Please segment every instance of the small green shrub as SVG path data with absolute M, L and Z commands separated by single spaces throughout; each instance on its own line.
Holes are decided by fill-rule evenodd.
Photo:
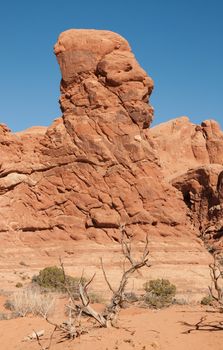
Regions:
M 94 292 L 89 292 L 91 293 L 88 293 L 89 298 L 91 303 L 104 303 L 104 299 L 103 299 L 102 295 Z
M 210 254 L 214 254 L 216 251 L 216 247 L 212 246 L 213 245 L 209 245 L 207 246 L 207 250 Z
M 20 282 L 16 283 L 15 287 L 18 288 L 24 287 L 22 286 L 24 285 Z
M 23 281 L 27 279 L 27 276 L 21 276 L 21 278 Z
M 0 320 L 7 320 L 14 319 L 20 316 L 18 313 L 14 312 L 8 313 L 4 313 L 0 312 Z
M 208 296 L 203 297 L 201 301 L 201 304 L 204 305 L 210 305 L 210 307 L 213 303 L 213 297 L 212 299 L 211 295 L 206 295 Z
M 189 301 L 187 299 L 183 298 L 173 298 L 172 303 L 176 305 L 185 305 L 189 304 Z
M 139 297 L 133 292 L 126 292 L 124 295 L 126 301 L 130 303 L 133 303 L 139 301 Z
M 40 287 L 48 289 L 55 291 L 64 292 L 66 292 L 64 274 L 62 269 L 55 266 L 50 266 L 52 267 L 47 267 L 40 271 L 38 275 L 37 276 L 33 276 L 32 281 L 32 283 L 37 283 Z M 66 284 L 72 293 L 75 298 L 78 298 L 78 290 L 79 278 L 71 277 L 73 276 L 66 275 Z M 83 280 L 84 283 L 87 280 Z
M 145 303 L 149 305 L 150 307 L 155 308 L 161 308 L 169 306 L 173 301 L 173 299 L 176 293 L 176 286 L 170 283 L 170 281 L 165 279 L 155 279 L 157 280 L 152 280 L 144 284 L 144 288 L 146 292 L 144 299 Z
M 13 304 L 11 300 L 9 299 L 7 299 L 4 304 L 5 309 L 13 311 L 11 310 L 14 310 Z

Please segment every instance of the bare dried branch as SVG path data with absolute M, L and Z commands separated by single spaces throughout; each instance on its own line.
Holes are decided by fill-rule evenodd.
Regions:
M 52 332 L 51 331 L 51 336 L 50 336 L 48 345 L 44 346 L 42 345 L 41 340 L 40 338 L 43 334 L 39 332 L 36 332 L 34 329 L 35 336 L 38 343 L 38 346 L 39 344 L 41 350 L 50 350 L 51 346 L 54 333 L 56 329 L 56 328 L 55 326 Z
M 48 350 L 51 348 L 52 340 L 53 340 L 53 336 L 55 332 L 57 329 L 57 327 L 55 326 L 51 334 L 49 341 Z
M 96 321 L 98 321 L 101 326 L 106 327 L 106 319 L 99 313 L 92 308 L 89 304 L 90 304 L 90 300 L 88 295 L 87 292 L 87 287 L 92 281 L 95 275 L 94 273 L 94 275 L 88 283 L 84 286 L 80 283 L 79 284 L 79 292 L 81 301 L 83 306 L 82 311 L 93 317 Z
M 63 274 L 64 281 L 63 286 L 63 287 L 66 291 L 69 297 L 72 301 L 73 304 L 75 305 L 76 302 L 73 291 L 72 292 L 71 287 L 67 279 L 67 276 L 65 272 L 64 264 L 60 256 L 59 258 L 60 266 L 62 270 Z M 82 277 L 81 278 L 82 280 Z
M 85 283 L 84 287 L 85 291 L 86 289 L 92 282 L 95 277 L 96 273 L 94 273 L 92 277 L 91 276 L 90 280 Z M 81 281 L 80 280 L 80 282 L 81 282 Z
M 131 265 L 127 270 L 123 269 L 123 273 L 118 287 L 116 291 L 112 290 L 113 291 L 113 295 L 109 305 L 107 307 L 105 314 L 107 321 L 111 321 L 111 323 L 115 321 L 125 299 L 125 289 L 127 285 L 129 277 L 136 271 L 137 271 L 144 266 L 149 266 L 148 261 L 149 250 L 148 249 L 148 238 L 146 238 L 146 242 L 143 253 L 139 261 L 135 261 L 132 256 L 131 247 L 131 242 L 127 242 L 125 232 L 122 226 L 122 238 L 121 242 L 123 255 L 129 261 Z M 105 272 L 103 268 L 104 277 L 106 275 L 106 281 L 108 285 L 107 279 L 108 280 Z
M 123 254 L 126 259 L 133 265 L 135 264 L 135 262 L 131 255 L 131 242 L 127 242 L 125 238 L 124 239 L 124 235 L 122 235 L 121 243 L 122 249 Z
M 61 341 L 68 339 L 73 339 L 86 332 L 81 325 L 81 317 L 83 313 L 88 315 L 98 322 L 101 327 L 108 327 L 111 323 L 113 326 L 125 298 L 125 290 L 130 276 L 144 266 L 149 266 L 148 261 L 149 250 L 148 247 L 148 237 L 146 237 L 146 243 L 142 254 L 139 260 L 134 259 L 132 255 L 132 249 L 131 242 L 128 238 L 124 226 L 120 227 L 122 235 L 121 244 L 122 252 L 125 260 L 127 260 L 130 264 L 128 269 L 123 268 L 123 272 L 118 286 L 116 290 L 111 286 L 104 267 L 102 258 L 100 259 L 102 272 L 107 285 L 112 293 L 111 301 L 103 313 L 97 312 L 90 304 L 90 300 L 87 289 L 94 279 L 95 274 L 86 282 L 84 282 L 83 272 L 78 284 L 79 294 L 79 298 L 81 303 L 77 303 L 72 292 L 70 284 L 65 272 L 64 265 L 62 259 L 59 259 L 61 268 L 63 272 L 64 282 L 63 286 L 67 292 L 69 298 L 69 302 L 67 306 L 68 310 L 68 321 L 58 324 L 55 323 L 46 318 L 47 322 L 54 326 L 54 330 L 52 334 L 49 346 L 51 345 L 53 334 L 55 331 L 59 331 L 62 337 Z M 41 350 L 46 350 L 49 348 L 43 348 L 42 346 Z M 41 342 L 37 339 L 39 342 L 41 347 Z
M 142 258 L 143 262 L 146 258 L 147 259 L 148 256 L 150 251 L 149 250 L 148 246 L 149 244 L 148 235 L 146 235 L 146 244 L 145 245 L 143 254 Z M 149 267 L 152 265 L 147 266 Z
M 104 267 L 102 258 L 100 258 L 101 266 L 101 267 L 103 274 L 105 280 L 108 286 L 112 293 L 116 293 L 115 292 L 110 283 L 107 277 Z
M 34 330 L 33 330 L 36 336 L 36 341 L 37 339 L 38 345 L 39 345 L 41 350 L 45 350 L 48 348 L 44 347 L 43 346 L 41 343 L 40 338 L 38 334 L 38 332 L 37 332 Z
M 181 322 L 181 324 L 186 326 L 191 327 L 190 329 L 182 333 L 187 334 L 188 334 L 194 331 L 222 331 L 223 329 L 223 322 L 216 321 L 206 322 L 207 316 L 203 316 L 196 324 L 193 324 L 185 322 Z
M 213 286 L 209 286 L 209 291 L 212 298 L 221 306 L 223 305 L 223 292 L 222 287 L 219 280 L 222 276 L 223 273 L 222 268 L 218 262 L 217 261 L 215 256 L 214 262 L 215 263 L 213 263 L 209 265 L 210 271 L 210 275 L 212 280 Z

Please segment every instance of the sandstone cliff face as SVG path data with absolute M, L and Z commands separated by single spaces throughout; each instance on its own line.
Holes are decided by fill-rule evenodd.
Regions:
M 153 127 L 149 131 L 149 138 L 153 141 L 154 147 L 158 154 L 163 171 L 168 178 L 169 179 L 173 178 L 185 172 L 194 167 L 210 164 L 219 164 L 223 166 L 223 134 L 217 122 L 213 120 L 207 120 L 201 123 L 201 125 L 197 125 L 190 122 L 188 117 L 181 117 Z
M 150 130 L 149 133 L 154 143 L 154 147 L 159 155 L 160 163 L 167 180 L 182 192 L 185 204 L 188 206 L 192 224 L 196 226 L 199 230 L 201 235 L 209 246 L 212 245 L 214 249 L 218 249 L 222 250 L 223 246 L 223 179 L 223 133 L 220 129 L 219 125 L 213 120 L 209 120 L 202 122 L 200 126 L 192 124 L 187 117 L 182 117 L 162 124 Z

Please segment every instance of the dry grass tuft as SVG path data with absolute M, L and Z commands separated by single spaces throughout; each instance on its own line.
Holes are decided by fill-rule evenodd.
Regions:
M 5 307 L 15 312 L 20 316 L 23 317 L 28 314 L 39 315 L 45 318 L 51 313 L 53 312 L 55 304 L 55 298 L 52 293 L 41 293 L 40 289 L 29 288 L 25 288 L 27 289 L 20 290 L 13 293 L 9 299 L 5 302 Z

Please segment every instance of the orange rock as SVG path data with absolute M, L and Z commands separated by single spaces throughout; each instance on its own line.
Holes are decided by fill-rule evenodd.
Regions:
M 201 170 L 194 170 L 187 173 L 188 169 L 214 163 L 223 164 L 223 135 L 215 121 L 204 121 L 201 126 L 193 125 L 185 116 L 149 129 L 153 116 L 153 109 L 149 103 L 149 98 L 153 88 L 153 81 L 138 64 L 126 40 L 119 35 L 108 31 L 86 30 L 69 30 L 60 35 L 54 50 L 60 66 L 62 75 L 60 104 L 63 115 L 54 121 L 49 128 L 33 128 L 14 134 L 4 125 L 0 125 L 0 155 L 1 159 L 0 178 L 0 206 L 1 230 L 12 235 L 18 232 L 27 240 L 28 234 L 35 232 L 40 239 L 53 239 L 53 237 L 76 240 L 91 239 L 99 242 L 120 239 L 119 226 L 125 224 L 127 233 L 140 240 L 147 234 L 174 237 L 196 237 L 199 233 L 201 217 L 207 221 L 210 207 L 208 200 L 201 210 L 198 204 L 188 204 L 188 195 L 195 203 L 198 196 L 203 204 L 202 189 L 216 190 L 218 174 L 205 168 L 203 180 L 198 180 Z M 211 185 L 210 177 L 213 172 L 215 180 Z

